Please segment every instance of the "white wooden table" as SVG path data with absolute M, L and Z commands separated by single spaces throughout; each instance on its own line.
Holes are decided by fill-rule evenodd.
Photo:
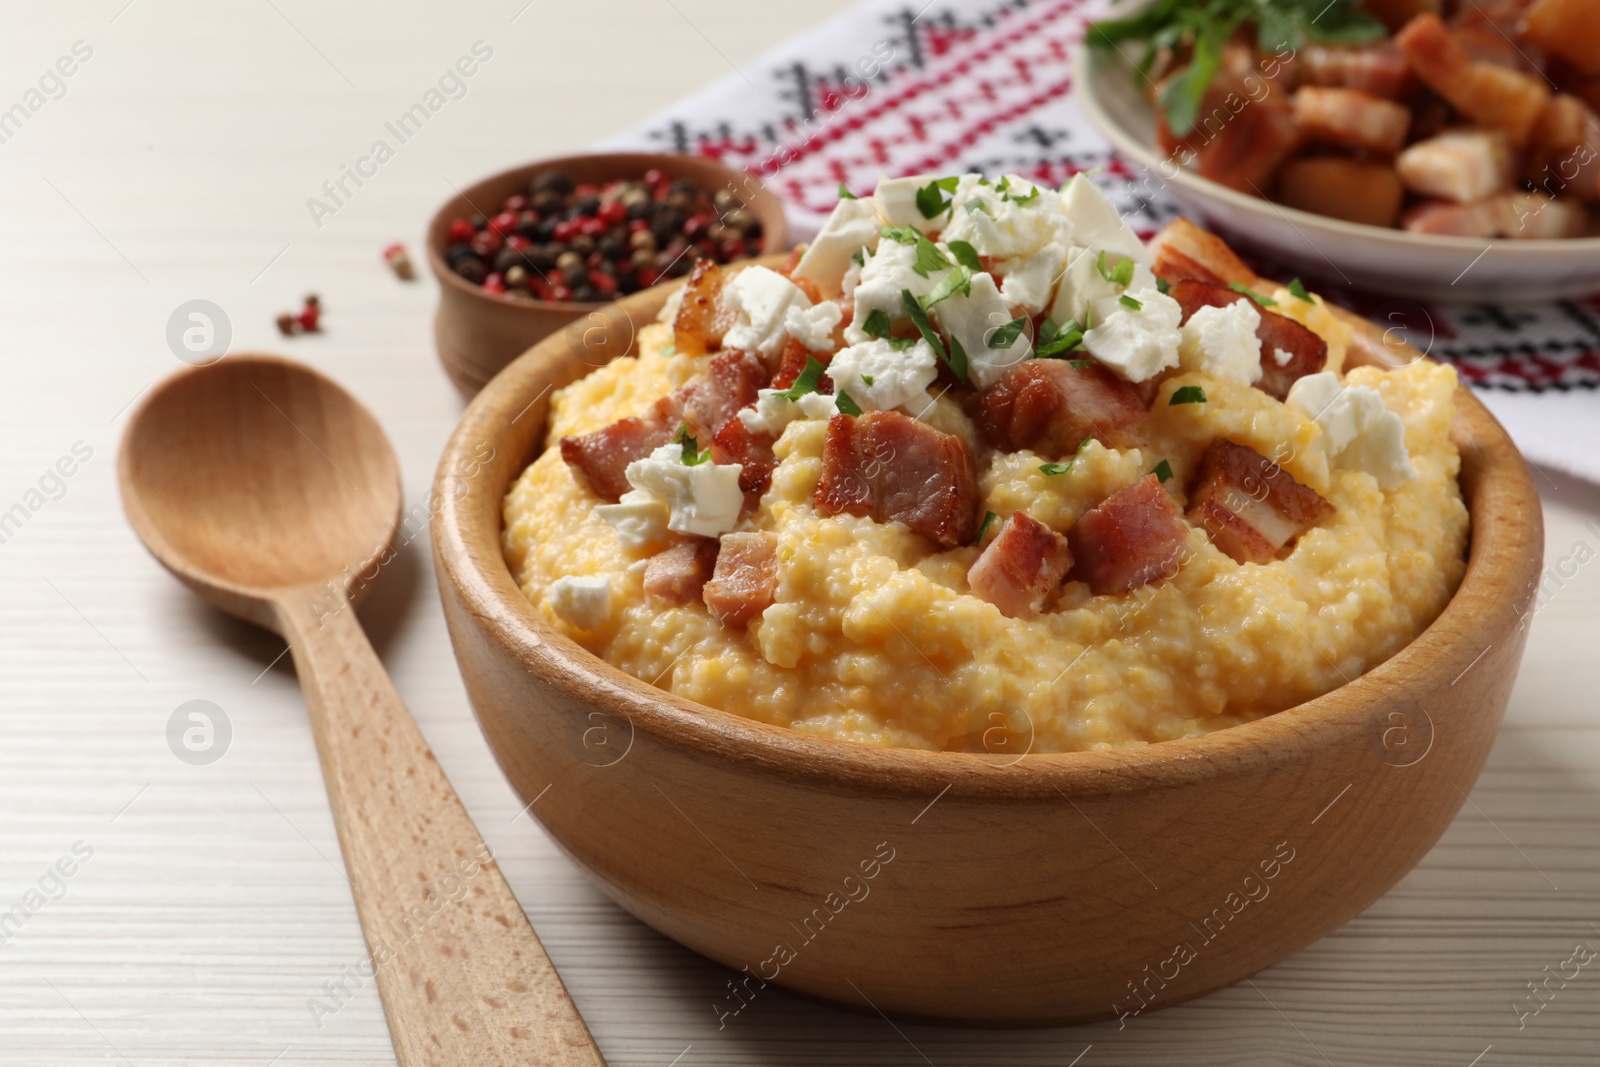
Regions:
M 616 132 L 844 5 L 717 0 L 489 0 L 460 4 L 316 4 L 301 0 L 66 0 L 0 12 L 0 112 L 21 100 L 60 57 L 89 51 L 0 144 L 0 330 L 5 342 L 0 410 L 0 581 L 0 1064 L 392 1064 L 376 989 L 351 976 L 364 951 L 298 690 L 278 640 L 205 609 L 151 561 L 120 518 L 113 464 L 125 409 L 151 382 L 180 366 L 165 341 L 170 313 L 188 299 L 211 299 L 230 317 L 234 350 L 275 349 L 313 362 L 374 408 L 400 452 L 409 504 L 424 498 L 439 449 L 462 408 L 431 350 L 432 282 L 398 283 L 378 259 L 382 245 L 401 238 L 417 251 L 425 218 L 455 185 L 520 160 L 572 150 Z M 1600 488 L 1543 475 L 1552 568 L 1506 725 L 1481 782 L 1441 844 L 1391 894 L 1346 928 L 1242 986 L 1117 1027 L 998 1033 L 893 1025 L 770 991 L 719 1033 L 714 1010 L 727 974 L 633 921 L 594 890 L 520 809 L 475 728 L 443 628 L 424 537 L 409 543 L 361 611 L 378 649 L 510 878 L 612 1064 L 1043 1064 L 1592 1064 L 1600 1061 L 1600 959 L 1582 969 L 1534 1016 L 1528 985 L 1559 969 L 1580 942 L 1600 948 L 1599 564 L 1580 562 L 1600 553 Z M 420 132 L 316 226 L 307 204 L 480 39 L 494 54 Z M 166 735 L 173 710 L 196 698 L 218 704 L 232 728 L 225 757 L 200 767 L 176 759 Z M 324 297 L 326 333 L 285 341 L 272 321 L 311 290 Z

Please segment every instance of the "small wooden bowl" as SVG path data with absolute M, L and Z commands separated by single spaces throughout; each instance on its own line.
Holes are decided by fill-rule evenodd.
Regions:
M 744 1000 L 768 981 L 859 1008 L 939 1021 L 1001 1026 L 1063 1024 L 1147 1011 L 1230 985 L 1329 933 L 1376 901 L 1423 857 L 1452 820 L 1489 754 L 1521 657 L 1544 549 L 1540 506 L 1524 460 L 1471 392 L 1459 390 L 1453 435 L 1463 452 L 1461 482 L 1473 523 L 1467 574 L 1440 618 L 1392 659 L 1323 697 L 1245 725 L 1134 749 L 1013 757 L 876 748 L 768 726 L 682 699 L 614 669 L 544 623 L 517 589 L 501 553 L 502 496 L 543 443 L 549 393 L 630 347 L 636 323 L 650 322 L 673 287 L 651 289 L 598 312 L 591 327 L 550 338 L 509 367 L 474 400 L 445 450 L 437 478 L 432 542 L 449 631 L 476 715 L 506 775 L 555 839 L 622 907 L 672 938 L 732 968 Z M 1397 356 L 1367 331 L 1359 337 L 1354 362 Z M 716 1011 L 735 1013 L 742 1002 L 730 994 Z
M 534 175 L 553 168 L 563 170 L 578 183 L 597 183 L 619 178 L 637 178 L 654 167 L 673 179 L 683 179 L 713 193 L 724 188 L 733 190 L 762 223 L 762 252 L 777 253 L 788 249 L 788 229 L 781 201 L 756 178 L 701 157 L 642 153 L 599 153 L 538 161 L 496 174 L 465 189 L 442 206 L 430 222 L 426 238 L 428 263 L 440 285 L 440 300 L 435 319 L 436 344 L 442 365 L 463 395 L 470 398 L 505 365 L 557 329 L 590 315 L 605 304 L 524 299 L 489 293 L 452 272 L 444 258 L 449 224 L 453 219 L 480 213 L 492 215 L 510 194 L 525 191 Z

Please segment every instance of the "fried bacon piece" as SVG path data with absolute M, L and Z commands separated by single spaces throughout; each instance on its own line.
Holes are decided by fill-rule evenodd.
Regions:
M 746 495 L 746 507 L 753 510 L 770 484 L 772 472 L 776 469 L 778 462 L 773 450 L 775 438 L 767 433 L 752 433 L 739 418 L 729 418 L 712 440 L 710 445 L 714 462 L 721 464 L 738 464 L 742 467 L 739 479 L 740 488 Z
M 1262 376 L 1254 386 L 1281 401 L 1286 397 L 1291 386 L 1300 378 L 1322 370 L 1327 360 L 1327 344 L 1319 335 L 1297 321 L 1257 305 L 1261 321 L 1256 334 L 1261 342 L 1261 360 Z M 1170 294 L 1181 306 L 1185 322 L 1203 306 L 1225 307 L 1249 297 L 1227 287 L 1185 279 L 1171 286 Z M 1279 362 L 1278 352 L 1288 353 L 1287 361 Z
M 649 455 L 656 448 L 671 441 L 680 426 L 687 424 L 698 440 L 709 441 L 742 407 L 754 403 L 767 375 L 758 358 L 744 352 L 727 351 L 712 357 L 704 376 L 698 377 L 657 402 L 645 416 L 625 418 L 592 433 L 562 438 L 560 446 L 564 461 L 585 475 L 596 494 L 613 503 L 630 488 L 625 475 L 628 464 Z
M 703 587 L 712 576 L 718 556 L 718 540 L 709 538 L 697 538 L 662 550 L 650 558 L 646 565 L 643 580 L 643 588 L 647 598 L 672 604 L 687 604 L 699 598 Z
M 1072 566 L 1073 557 L 1066 538 L 1023 512 L 1016 512 L 1009 516 L 969 570 L 967 577 L 973 592 L 1011 618 L 1029 618 L 1039 614 L 1047 597 L 1056 589 Z
M 708 258 L 697 259 L 689 276 L 674 324 L 674 336 L 677 352 L 697 357 L 720 348 L 724 334 L 734 324 L 736 317 L 722 302 L 722 292 L 726 277 L 715 262 Z
M 1172 578 L 1179 570 L 1187 538 L 1187 528 L 1178 509 L 1154 473 L 1116 492 L 1079 518 L 1068 539 L 1075 562 L 1073 578 L 1087 582 L 1095 594 L 1123 594 L 1161 578 Z
M 1487 199 L 1464 204 L 1436 201 L 1425 202 L 1408 212 L 1403 223 L 1405 230 L 1415 233 L 1481 238 L 1503 238 L 1524 240 L 1570 238 L 1584 235 L 1588 227 L 1588 212 L 1577 201 L 1552 199 L 1536 193 L 1504 193 Z
M 1279 174 L 1278 199 L 1287 206 L 1356 223 L 1392 228 L 1400 212 L 1405 190 L 1390 163 L 1322 156 L 1295 159 L 1284 166 Z
M 1408 107 L 1359 90 L 1339 87 L 1305 86 L 1296 92 L 1293 99 L 1295 122 L 1302 133 L 1311 138 L 1339 145 L 1392 155 L 1404 146 L 1411 121 L 1411 112 Z
M 1406 59 L 1392 42 L 1386 41 L 1375 45 L 1360 47 L 1308 44 L 1300 53 L 1300 62 L 1295 68 L 1307 85 L 1340 87 L 1359 91 L 1388 100 L 1399 100 L 1408 97 L 1415 87 L 1416 80 Z
M 1223 240 L 1186 218 L 1179 217 L 1162 229 L 1149 244 L 1155 259 L 1154 274 L 1170 283 L 1186 278 L 1226 285 L 1231 283 L 1252 284 L 1256 276 Z
M 1221 113 L 1227 120 L 1219 125 L 1214 135 L 1204 129 L 1199 131 L 1201 146 L 1194 150 L 1199 175 L 1241 192 L 1262 195 L 1269 191 L 1276 171 L 1301 147 L 1302 137 L 1296 122 L 1294 107 L 1280 98 L 1259 102 L 1249 101 L 1234 115 L 1224 108 Z
M 1136 429 L 1147 413 L 1138 388 L 1096 363 L 1051 359 L 1024 361 L 974 397 L 969 406 L 980 434 L 992 446 L 1001 451 L 1033 450 L 1047 456 L 1073 453 L 1085 438 L 1093 437 L 1109 447 L 1122 448 L 1137 446 Z
M 1536 0 L 1527 10 L 1520 25 L 1521 36 L 1530 43 L 1564 60 L 1579 71 L 1591 75 L 1600 74 L 1600 6 L 1592 0 Z
M 824 449 L 823 472 L 813 498 L 817 508 L 824 516 L 842 513 L 867 516 L 880 523 L 896 521 L 948 548 L 973 541 L 976 526 L 977 482 L 975 465 L 964 441 L 897 412 L 882 411 L 856 417 L 840 414 L 830 420 Z
M 781 354 L 779 367 L 771 382 L 771 388 L 783 390 L 791 387 L 807 366 L 808 358 L 815 358 L 825 367 L 830 363 L 833 353 L 829 352 L 820 353 L 812 351 L 799 341 L 791 339 L 786 345 Z M 833 394 L 835 382 L 824 374 L 817 385 L 817 392 L 827 395 Z
M 1216 547 L 1239 563 L 1264 563 L 1272 561 L 1283 547 L 1306 530 L 1330 518 L 1336 512 L 1334 506 L 1253 449 L 1219 437 L 1207 449 L 1191 492 L 1187 518 L 1207 532 Z
M 723 626 L 741 629 L 773 603 L 777 587 L 776 535 L 765 532 L 723 534 L 716 556 L 714 573 L 701 590 L 702 600 Z
M 1504 130 L 1517 147 L 1526 145 L 1552 93 L 1541 77 L 1482 60 L 1475 60 L 1436 14 L 1422 14 L 1411 20 L 1394 38 L 1420 79 L 1476 124 Z
M 1452 130 L 1414 144 L 1402 151 L 1396 159 L 1396 169 L 1401 179 L 1410 190 L 1421 195 L 1466 203 L 1485 198 L 1510 188 L 1513 175 L 1513 156 L 1507 135 L 1497 130 Z

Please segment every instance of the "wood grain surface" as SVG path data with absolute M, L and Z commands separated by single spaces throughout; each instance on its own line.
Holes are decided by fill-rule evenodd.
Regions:
M 404 238 L 416 259 L 427 216 L 459 186 L 525 158 L 579 149 L 703 84 L 844 5 L 711 2 L 550 4 L 448 5 L 203 4 L 196 0 L 76 1 L 0 12 L 0 100 L 9 105 L 80 38 L 95 55 L 0 153 L 0 300 L 5 333 L 0 512 L 22 503 L 28 516 L 0 533 L 0 917 L 38 891 L 40 907 L 5 925 L 0 952 L 0 1065 L 390 1065 L 394 1060 L 376 989 L 355 972 L 365 952 L 302 700 L 281 641 L 203 606 L 149 559 L 119 515 L 112 458 L 125 409 L 150 382 L 179 366 L 165 339 L 169 315 L 186 300 L 211 299 L 230 315 L 235 348 L 281 349 L 331 374 L 373 409 L 399 450 L 409 527 L 360 613 L 385 666 L 497 858 L 613 1067 L 1117 1065 L 1591 1065 L 1600 1044 L 1600 969 L 1590 965 L 1537 1003 L 1527 987 L 1558 971 L 1579 942 L 1600 949 L 1600 738 L 1595 658 L 1600 622 L 1600 488 L 1536 471 L 1546 510 L 1546 576 L 1505 724 L 1468 804 L 1419 867 L 1352 923 L 1246 983 L 1128 1025 L 1004 1033 L 906 1026 L 769 991 L 718 1030 L 729 973 L 653 933 L 606 900 L 522 811 L 473 722 L 448 646 L 423 532 L 435 460 L 462 408 L 432 349 L 433 285 L 399 283 L 381 265 L 382 245 Z M 318 230 L 305 204 L 480 37 L 496 48 L 478 79 Z M 226 755 L 203 767 L 176 758 L 166 736 L 175 709 L 196 698 L 214 702 L 232 723 Z M 324 335 L 280 341 L 271 320 L 313 290 L 325 300 Z

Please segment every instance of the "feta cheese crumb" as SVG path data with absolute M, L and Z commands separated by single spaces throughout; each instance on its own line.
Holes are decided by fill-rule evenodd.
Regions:
M 635 489 L 622 495 L 617 503 L 598 505 L 594 514 L 615 528 L 620 546 L 628 552 L 651 549 L 665 542 L 668 528 L 668 510 L 665 504 L 650 493 Z
M 654 450 L 649 457 L 631 462 L 624 471 L 629 484 L 663 502 L 669 511 L 668 529 L 676 532 L 714 537 L 730 530 L 737 524 L 744 499 L 738 483 L 742 467 L 737 464 L 718 464 L 707 462 L 692 466 L 682 463 L 682 445 L 670 442 Z
M 1005 301 L 1013 307 L 1020 307 L 1029 317 L 1037 315 L 1049 305 L 1054 294 L 1057 281 L 1061 278 L 1068 256 L 1067 249 L 1059 243 L 1053 241 L 1031 256 L 1010 259 L 997 264 L 994 273 L 1002 279 L 1000 291 Z
M 1084 347 L 1097 359 L 1131 382 L 1146 381 L 1162 371 L 1177 366 L 1179 361 L 1179 347 L 1183 339 L 1179 326 L 1182 319 L 1182 308 L 1176 301 L 1153 287 L 1128 293 L 1140 306 L 1136 309 L 1120 304 L 1084 335 Z
M 1205 306 L 1198 309 L 1180 328 L 1183 338 L 1180 347 L 1180 366 L 1186 371 L 1197 371 L 1245 385 L 1252 385 L 1261 378 L 1261 342 L 1256 333 L 1262 319 L 1250 300 L 1242 299 L 1224 307 Z
M 1136 262 L 1131 279 L 1125 288 L 1103 276 L 1099 270 L 1099 250 L 1074 246 L 1067 253 L 1065 265 L 1049 317 L 1059 326 L 1072 319 L 1080 324 L 1090 320 L 1101 322 L 1117 309 L 1118 297 L 1125 293 L 1157 288 L 1157 282 L 1149 268 Z M 1107 265 L 1113 271 L 1127 256 L 1107 253 Z
M 786 334 L 814 352 L 833 348 L 832 334 L 842 318 L 842 308 L 834 302 L 826 301 L 808 308 L 791 305 L 784 314 L 783 329 Z
M 1282 348 L 1275 348 L 1273 354 L 1273 358 L 1279 367 L 1285 367 L 1292 361 L 1294 357 L 1292 353 Z
M 837 388 L 843 390 L 864 410 L 890 410 L 924 397 L 927 388 L 937 377 L 937 358 L 932 348 L 923 339 L 903 350 L 895 350 L 887 340 L 873 338 L 843 349 L 832 358 L 827 372 Z
M 593 576 L 564 576 L 554 581 L 550 588 L 550 606 L 554 613 L 565 622 L 581 630 L 592 631 L 602 628 L 611 618 L 612 600 L 609 580 L 605 575 Z
M 789 423 L 798 419 L 829 418 L 838 412 L 834 396 L 808 392 L 793 402 L 785 396 L 786 390 L 760 389 L 756 405 L 739 410 L 738 417 L 751 434 L 766 433 L 778 438 Z
M 1075 243 L 1098 250 L 1103 249 L 1119 257 L 1132 259 L 1138 264 L 1148 267 L 1153 264 L 1153 256 L 1097 186 L 1086 175 L 1080 174 L 1073 177 L 1062 190 L 1061 197 L 1066 215 L 1071 222 Z
M 815 239 L 811 242 L 791 273 L 794 277 L 805 278 L 816 284 L 824 296 L 833 297 L 841 291 L 841 282 L 852 263 L 851 256 L 863 247 L 875 248 L 878 244 L 881 225 L 874 202 L 869 199 L 844 199 L 839 202 Z
M 1290 389 L 1286 403 L 1299 409 L 1322 426 L 1330 457 L 1340 466 L 1363 471 L 1374 476 L 1384 491 L 1392 490 L 1416 475 L 1404 443 L 1404 424 L 1399 415 L 1388 410 L 1378 390 L 1364 386 L 1342 386 L 1334 373 L 1325 371 L 1299 378 Z
M 808 309 L 811 305 L 808 297 L 786 277 L 766 267 L 749 266 L 736 273 L 724 292 L 725 305 L 738 316 L 737 322 L 725 333 L 724 346 L 762 354 L 769 357 L 775 356 L 787 342 L 785 327 L 786 314 L 791 308 Z
M 1063 211 L 1060 196 L 1048 188 L 1040 187 L 1015 175 L 1006 175 L 1007 192 L 1000 192 L 999 183 L 981 183 L 977 174 L 969 174 L 962 177 L 952 198 L 953 216 L 940 235 L 944 241 L 961 240 L 971 243 L 979 255 L 1007 259 L 1030 256 L 1052 242 L 1066 246 L 1072 238 L 1072 225 Z
M 980 389 L 994 384 L 1008 370 L 1032 356 L 1032 346 L 1026 332 L 1015 337 L 1008 348 L 991 347 L 996 330 L 1013 320 L 1010 307 L 1000 294 L 991 275 L 987 273 L 973 274 L 970 294 L 964 296 L 958 293 L 935 305 L 932 311 L 947 334 L 959 342 L 967 357 L 968 378 Z
M 674 323 L 681 308 L 687 286 L 681 284 L 666 300 L 658 315 L 657 321 L 670 325 Z
M 938 285 L 945 271 L 930 271 L 928 277 L 921 276 L 913 269 L 916 262 L 915 246 L 885 238 L 872 257 L 867 260 L 853 293 L 855 306 L 852 324 L 845 330 L 845 343 L 851 346 L 870 339 L 862 327 L 873 310 L 882 310 L 893 320 L 904 320 L 906 316 L 901 293 L 908 290 L 916 297 L 927 296 Z
M 922 214 L 916 202 L 917 191 L 936 179 L 926 176 L 911 176 L 893 179 L 884 178 L 880 175 L 873 197 L 881 223 L 894 226 L 914 226 L 921 230 L 937 229 L 943 222 L 943 217 L 931 221 Z

